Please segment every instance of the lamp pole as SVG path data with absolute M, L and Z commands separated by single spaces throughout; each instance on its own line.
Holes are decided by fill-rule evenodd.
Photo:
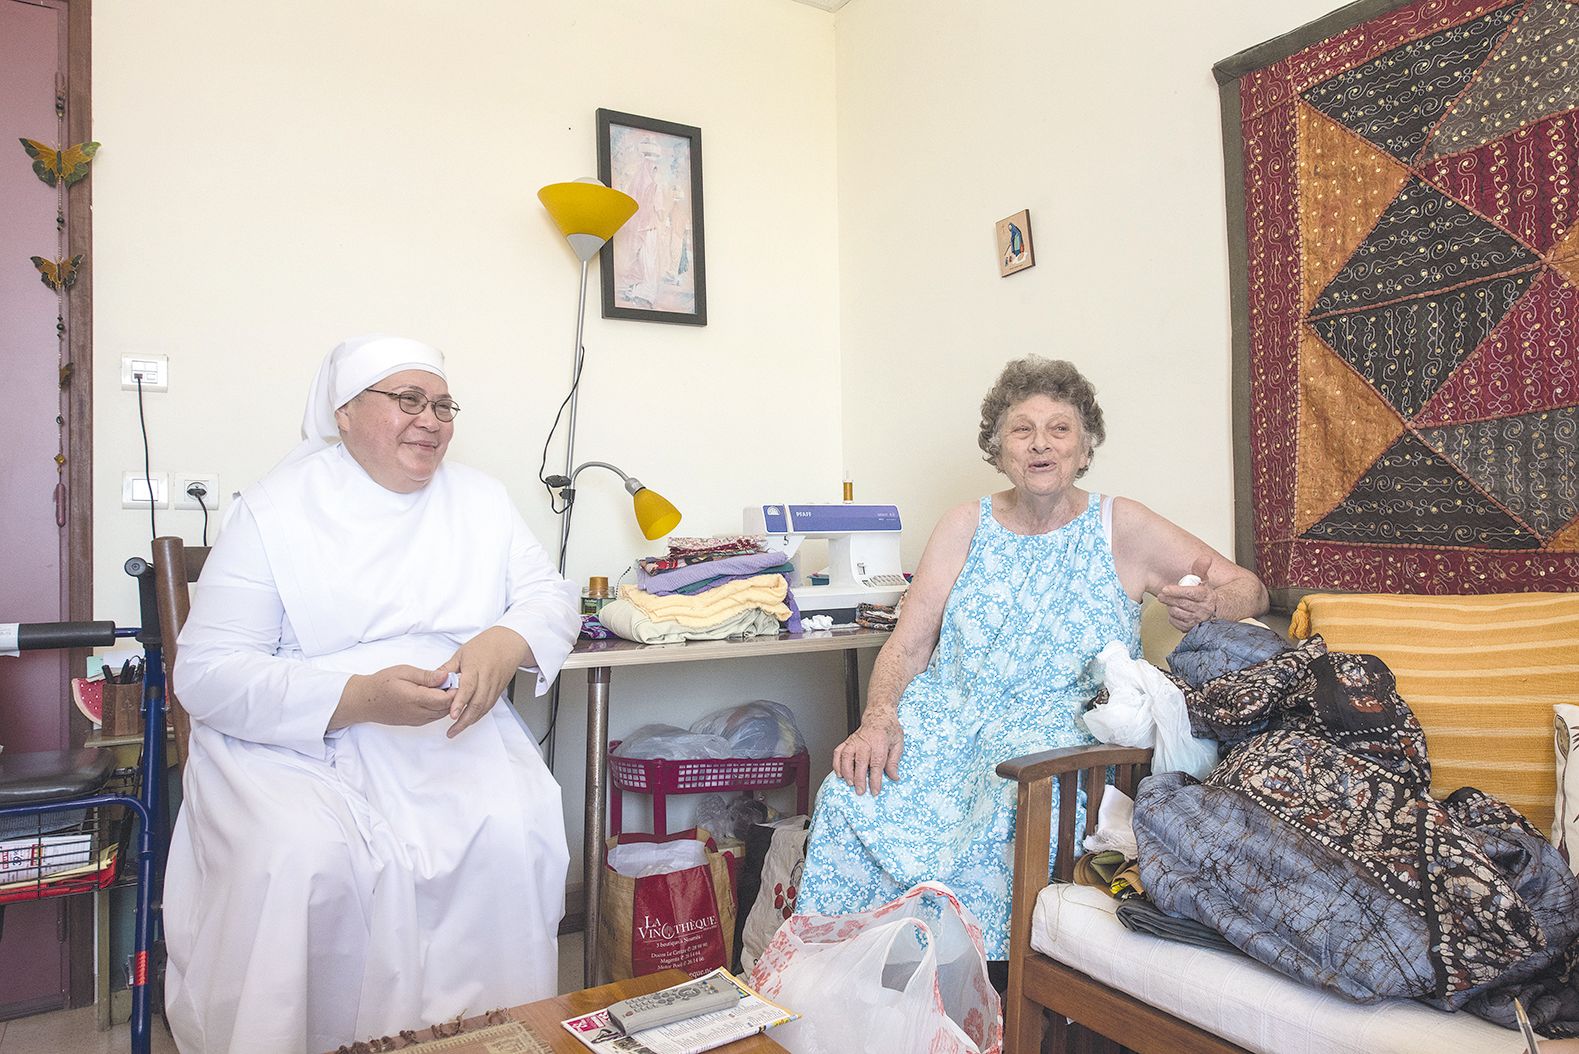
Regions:
M 577 410 L 579 395 L 579 379 L 583 364 L 584 351 L 583 342 L 585 304 L 588 283 L 589 261 L 582 258 L 576 322 L 572 377 L 567 428 L 564 475 L 568 478 L 573 474 Z M 551 772 L 555 763 L 557 718 L 560 698 L 560 679 L 556 678 L 551 687 L 548 703 L 550 725 L 544 751 L 545 762 Z M 568 542 L 573 506 L 573 495 L 561 515 L 558 546 L 557 570 L 563 578 L 566 570 Z
M 577 413 L 579 394 L 579 378 L 583 365 L 584 352 L 583 341 L 585 304 L 588 282 L 589 261 L 584 258 L 581 262 L 581 274 L 577 308 L 572 380 L 567 428 L 564 474 L 567 478 L 571 476 L 575 467 L 574 458 Z M 572 504 L 568 504 L 561 517 L 557 568 L 562 577 L 566 571 L 568 537 L 573 506 L 573 498 Z

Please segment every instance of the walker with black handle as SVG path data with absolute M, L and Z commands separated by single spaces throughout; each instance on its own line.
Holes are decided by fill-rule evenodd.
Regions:
M 128 559 L 124 568 L 138 583 L 142 628 L 119 628 L 111 621 L 0 624 L 0 656 L 26 651 L 108 647 L 121 638 L 136 638 L 144 649 L 142 721 L 143 737 L 134 793 L 105 791 L 114 763 L 100 748 L 24 753 L 0 752 L 0 823 L 8 817 L 36 817 L 39 834 L 37 875 L 12 889 L 11 901 L 72 895 L 104 887 L 108 881 L 54 878 L 44 872 L 44 815 L 78 810 L 91 817 L 102 808 L 128 809 L 139 820 L 137 840 L 137 894 L 133 952 L 129 981 L 132 995 L 131 1048 L 134 1054 L 149 1054 L 151 1014 L 150 961 L 160 923 L 163 857 L 168 831 L 163 779 L 165 767 L 165 686 L 152 564 L 141 557 Z

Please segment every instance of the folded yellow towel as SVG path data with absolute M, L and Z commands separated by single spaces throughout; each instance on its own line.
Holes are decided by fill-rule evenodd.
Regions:
M 766 574 L 727 583 L 695 595 L 655 596 L 633 585 L 620 586 L 619 599 L 628 602 L 654 621 L 673 622 L 685 627 L 702 628 L 714 626 L 750 608 L 760 608 L 781 622 L 787 620 L 791 613 L 784 601 L 788 588 L 784 575 Z
M 654 621 L 627 600 L 615 600 L 605 605 L 598 613 L 600 622 L 609 630 L 622 638 L 648 644 L 668 644 L 688 641 L 776 635 L 779 629 L 778 620 L 761 608 L 749 607 L 713 626 L 699 628 L 683 626 L 673 621 Z

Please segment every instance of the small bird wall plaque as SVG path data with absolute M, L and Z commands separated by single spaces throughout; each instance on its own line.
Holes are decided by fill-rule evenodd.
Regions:
M 996 239 L 1000 276 L 1006 276 L 1033 266 L 1035 262 L 1028 208 L 997 222 L 996 227 Z

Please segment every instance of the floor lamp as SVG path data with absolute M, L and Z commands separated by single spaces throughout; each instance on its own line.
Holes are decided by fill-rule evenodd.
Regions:
M 639 208 L 635 199 L 588 176 L 572 182 L 548 184 L 537 194 L 580 262 L 580 281 L 576 315 L 572 378 L 569 396 L 564 474 L 559 489 L 570 488 L 575 474 L 574 453 L 579 385 L 584 358 L 583 335 L 590 260 Z M 545 760 L 552 770 L 555 756 L 555 732 L 561 687 L 556 677 L 549 699 L 550 726 L 546 734 Z M 573 501 L 567 501 L 561 510 L 557 565 L 560 575 L 565 573 Z M 591 760 L 595 742 L 606 737 L 606 729 L 588 729 L 588 755 Z M 557 486 L 545 478 L 544 485 Z
M 572 380 L 569 398 L 564 476 L 572 479 L 575 470 L 574 451 L 580 376 L 584 357 L 583 337 L 589 261 L 637 211 L 638 203 L 629 195 L 608 187 L 593 177 L 583 177 L 575 181 L 550 184 L 540 190 L 537 195 L 565 237 L 580 263 L 580 282 L 576 316 Z M 571 511 L 568 505 L 561 514 L 557 567 L 564 574 Z

